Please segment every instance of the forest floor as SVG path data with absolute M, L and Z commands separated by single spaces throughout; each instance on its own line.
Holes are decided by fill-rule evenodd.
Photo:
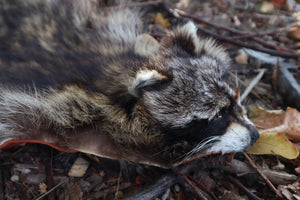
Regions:
M 248 155 L 240 153 L 233 155 L 211 155 L 201 158 L 188 166 L 181 166 L 175 169 L 163 169 L 156 167 L 106 159 L 82 153 L 65 153 L 40 144 L 27 144 L 0 151 L 0 200 L 8 199 L 13 200 L 42 199 L 56 200 L 107 199 L 166 199 L 170 200 L 201 199 L 300 199 L 300 187 L 299 176 L 300 159 L 289 159 L 274 155 Z M 173 1 L 131 1 L 128 6 L 141 8 L 145 13 L 144 30 L 159 40 L 161 36 L 167 33 L 178 18 L 188 18 L 194 21 L 199 28 L 199 37 L 214 37 L 218 42 L 226 47 L 232 59 L 232 64 L 228 79 L 235 80 L 236 75 L 241 81 L 241 95 L 252 83 L 253 87 L 243 97 L 243 103 L 250 112 L 259 107 L 269 110 L 285 109 L 289 107 L 300 109 L 297 97 L 291 99 L 286 91 L 293 92 L 288 80 L 285 86 L 279 82 L 287 76 L 281 68 L 288 65 L 290 74 L 295 78 L 296 83 L 300 83 L 299 63 L 300 43 L 300 3 L 292 0 L 274 0 L 270 1 L 248 0 L 205 0 L 199 1 L 185 0 Z M 78 162 L 85 163 L 77 165 L 82 175 L 70 175 L 70 169 L 75 167 Z M 99 1 L 102 6 L 105 2 Z M 262 172 L 261 176 L 257 171 Z

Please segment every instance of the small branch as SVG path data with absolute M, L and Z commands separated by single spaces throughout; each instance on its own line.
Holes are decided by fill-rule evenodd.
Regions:
M 256 165 L 248 155 L 247 153 L 243 152 L 243 154 L 250 164 L 255 170 L 263 179 L 273 192 L 278 196 L 283 199 L 284 199 L 282 195 L 279 193 L 275 187 L 265 175 L 260 171 Z
M 292 58 L 299 59 L 300 57 L 300 55 L 299 55 L 292 53 L 281 51 L 274 50 L 256 46 L 254 45 L 248 44 L 237 40 L 233 40 L 232 38 L 224 36 L 221 36 L 217 34 L 207 30 L 198 26 L 198 30 L 215 38 L 218 40 L 230 43 L 239 46 L 255 50 L 259 51 L 273 55 L 288 58 Z
M 260 73 L 254 78 L 245 90 L 243 94 L 241 95 L 240 100 L 242 102 L 252 90 L 255 86 L 260 80 L 264 74 L 264 72 L 267 70 L 265 69 L 261 69 Z
M 34 200 L 40 200 L 44 197 L 48 195 L 48 194 L 52 192 L 57 188 L 66 182 L 67 179 L 66 179 L 62 181 L 52 188 L 45 193 L 40 196 Z
M 178 181 L 178 179 L 174 174 L 170 174 L 166 176 L 165 176 L 159 180 L 154 184 L 140 192 L 136 193 L 133 195 L 129 197 L 122 199 L 125 200 L 139 200 L 154 199 L 158 197 L 160 195 L 164 193 L 164 192 Z
M 243 34 L 241 35 L 231 37 L 234 39 L 246 39 L 255 37 L 259 37 L 267 35 L 272 35 L 278 33 L 276 32 L 281 32 L 287 30 L 288 28 L 286 27 L 284 28 L 280 28 L 275 30 L 269 31 L 258 33 Z
M 242 190 L 252 199 L 257 200 L 263 200 L 263 199 L 257 196 L 247 188 L 243 185 L 237 180 L 231 176 L 227 176 L 226 179 L 228 180 Z
M 199 189 L 196 185 L 195 187 L 195 183 L 194 185 L 193 182 L 185 175 L 178 170 L 179 169 L 173 168 L 173 171 L 177 174 L 184 180 L 185 180 L 186 183 L 191 186 L 194 191 L 198 196 L 200 199 L 204 200 L 208 200 L 205 196 Z
M 53 149 L 46 146 L 43 146 L 42 150 L 42 154 L 40 154 L 44 157 L 43 161 L 44 160 L 45 169 L 47 185 L 50 189 L 51 188 L 54 186 L 53 172 L 52 165 L 52 155 Z M 54 193 L 47 193 L 49 194 L 48 198 L 50 199 L 48 200 L 55 200 L 55 198 Z
M 214 23 L 206 21 L 201 18 L 187 13 L 183 11 L 178 9 L 174 9 L 174 13 L 175 12 L 181 15 L 181 16 L 190 18 L 200 23 L 202 23 L 208 25 L 217 29 L 221 29 L 232 33 L 240 35 L 241 36 L 236 36 L 238 37 L 249 36 L 249 33 L 248 33 L 231 28 L 226 26 L 218 25 Z M 257 37 L 255 37 L 255 34 L 251 34 L 253 35 L 249 37 L 245 37 L 251 39 L 263 45 L 264 46 L 270 47 L 275 49 L 279 49 L 284 50 L 291 51 L 293 50 L 282 47 L 279 47 L 273 44 L 268 43 L 261 39 Z M 278 30 L 275 30 L 259 34 L 256 33 L 257 36 L 273 34 L 278 31 L 282 32 L 282 31 L 286 30 L 291 27 L 285 27 L 287 28 L 282 28 Z M 232 38 L 235 39 L 237 38 Z
M 209 194 L 213 199 L 217 200 L 217 197 L 203 184 L 194 178 L 190 176 L 189 175 L 189 179 L 190 179 L 200 186 L 204 191 L 205 189 L 205 192 Z
M 155 1 L 148 1 L 136 3 L 132 3 L 124 5 L 124 7 L 138 7 L 153 6 L 158 5 L 165 2 L 167 0 L 157 0 Z M 112 7 L 107 7 L 110 8 L 118 8 L 121 6 L 110 6 Z
M 296 58 L 296 59 L 300 58 L 300 55 L 288 52 L 269 49 L 245 43 L 229 37 L 219 35 L 203 28 L 198 26 L 198 30 L 217 39 L 218 40 L 230 43 L 235 45 L 252 49 L 266 53 L 277 56 L 288 58 Z M 186 17 L 194 20 L 194 21 L 208 25 L 217 29 L 220 29 L 228 31 L 234 34 L 241 35 L 245 35 L 249 33 L 247 33 L 233 29 L 229 27 L 224 26 L 215 24 L 210 22 L 208 22 L 199 17 L 186 13 L 185 12 L 178 9 L 172 9 L 168 8 L 164 3 L 164 7 L 169 13 L 178 18 L 181 17 Z M 264 46 L 268 46 L 276 49 L 280 49 L 283 50 L 284 48 L 268 43 L 258 38 L 254 37 L 252 39 L 257 42 L 263 44 Z
M 120 186 L 120 182 L 122 175 L 121 171 L 120 169 L 119 176 L 117 181 L 117 185 L 115 195 L 114 200 L 116 200 L 120 197 L 117 196 L 119 196 L 118 192 L 119 193 Z

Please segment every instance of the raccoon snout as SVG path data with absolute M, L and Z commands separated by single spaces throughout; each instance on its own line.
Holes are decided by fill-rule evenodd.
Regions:
M 252 125 L 244 125 L 236 122 L 232 122 L 228 127 L 224 135 L 220 136 L 219 141 L 215 143 L 212 147 L 208 149 L 208 152 L 238 152 L 242 151 L 246 149 L 255 143 L 255 141 L 259 138 L 259 134 L 255 127 Z
M 250 135 L 251 139 L 250 146 L 251 146 L 257 141 L 259 137 L 259 133 L 257 129 L 254 127 L 251 129 L 249 130 L 251 130 Z

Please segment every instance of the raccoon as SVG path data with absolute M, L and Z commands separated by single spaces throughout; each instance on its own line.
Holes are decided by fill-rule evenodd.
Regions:
M 117 159 L 124 159 L 138 162 L 159 163 L 170 165 L 190 156 L 206 152 L 236 152 L 241 151 L 253 144 L 260 136 L 238 101 L 235 93 L 222 78 L 230 64 L 230 59 L 224 48 L 219 46 L 211 39 L 199 39 L 196 25 L 190 21 L 181 22 L 159 42 L 150 36 L 140 31 L 141 19 L 138 11 L 121 8 L 107 12 L 101 11 L 93 1 L 67 0 L 1 0 L 0 5 L 0 139 L 2 143 L 11 139 L 36 139 L 48 142 L 55 140 L 62 145 L 76 145 L 86 148 L 97 144 L 91 139 L 92 144 L 86 142 L 88 138 L 101 136 L 102 156 Z M 114 147 L 107 150 L 109 141 Z

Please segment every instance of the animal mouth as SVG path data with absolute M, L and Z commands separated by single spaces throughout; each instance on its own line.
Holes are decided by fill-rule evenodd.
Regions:
M 252 126 L 245 126 L 235 122 L 232 122 L 227 129 L 227 130 L 224 135 L 218 136 L 212 136 L 207 138 L 200 143 L 198 144 L 190 151 L 183 156 L 185 158 L 182 160 L 188 160 L 196 155 L 208 153 L 215 153 L 219 152 L 223 153 L 234 152 L 240 152 L 246 149 L 251 146 L 256 142 L 259 137 L 259 134 L 255 127 L 251 125 Z

